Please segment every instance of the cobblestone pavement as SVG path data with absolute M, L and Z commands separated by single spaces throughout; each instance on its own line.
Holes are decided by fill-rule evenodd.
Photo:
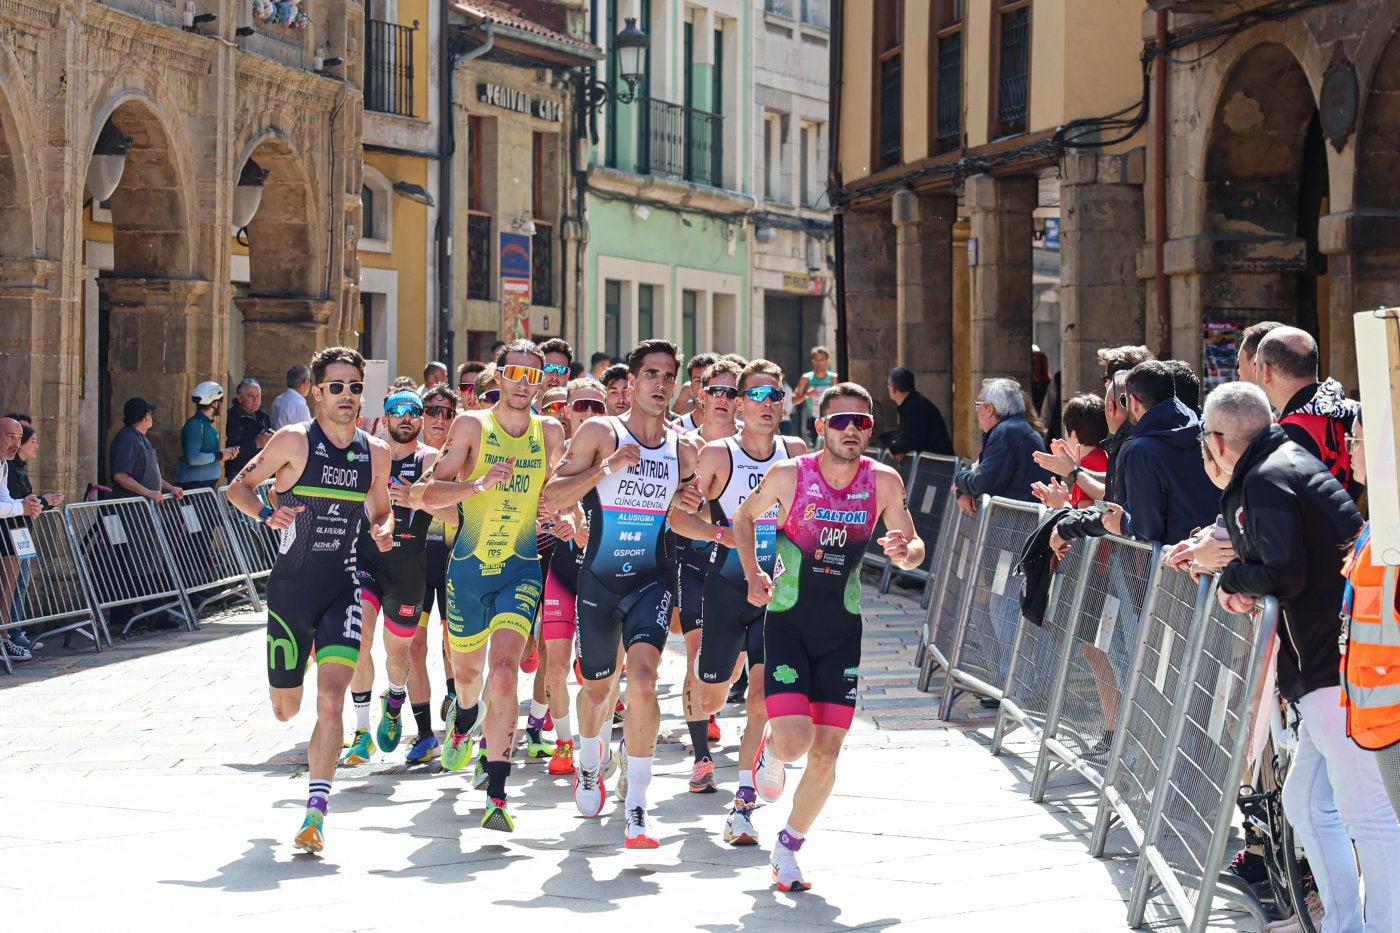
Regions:
M 787 800 L 757 812 L 761 847 L 731 850 L 719 838 L 735 782 L 739 711 L 726 709 L 716 755 L 718 795 L 691 795 L 678 694 L 684 658 L 677 638 L 668 649 L 661 675 L 664 743 L 658 746 L 651 801 L 662 848 L 642 853 L 623 850 L 620 812 L 585 821 L 573 808 L 569 780 L 548 777 L 539 761 L 518 761 L 509 783 L 518 828 L 508 837 L 479 828 L 483 794 L 435 766 L 406 767 L 401 752 L 337 774 L 323 858 L 294 854 L 289 844 L 305 803 L 304 744 L 312 723 L 308 711 L 286 725 L 273 719 L 266 700 L 263 619 L 251 614 L 225 614 L 195 632 L 139 636 L 101 654 L 53 649 L 0 681 L 6 740 L 0 760 L 0 885 L 6 929 L 99 922 L 116 929 L 177 927 L 355 930 L 413 929 L 486 920 L 568 923 L 571 929 L 777 930 L 795 923 L 808 930 L 877 929 L 1089 931 L 1126 929 L 1124 900 L 1135 862 L 1129 856 L 1092 860 L 1085 843 L 1094 812 L 1087 786 L 1055 787 L 1043 807 L 1026 798 L 1031 761 L 1013 741 L 999 759 L 987 754 L 990 718 L 935 723 L 935 697 L 917 691 L 912 660 L 922 612 L 903 594 L 867 595 L 861 701 L 829 804 L 801 854 L 813 891 L 790 895 L 773 890 L 766 864 L 768 845 L 786 820 Z M 1153 928 L 1179 928 L 1165 909 L 1154 906 Z M 1234 929 L 1239 917 L 1221 913 L 1219 929 Z M 800 763 L 790 766 L 789 788 L 800 776 Z

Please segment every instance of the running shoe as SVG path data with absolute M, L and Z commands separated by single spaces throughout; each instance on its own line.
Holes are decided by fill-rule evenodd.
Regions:
M 609 780 L 617 773 L 619 760 L 618 756 L 608 747 L 600 769 L 600 772 L 604 780 Z M 625 777 L 625 769 L 623 771 Z
M 617 701 L 613 715 L 613 724 L 615 725 L 623 723 L 627 708 L 624 700 L 620 697 Z
M 374 740 L 366 729 L 357 729 L 339 764 L 344 765 L 358 765 L 368 763 L 375 750 Z
M 628 787 L 628 762 L 625 743 L 625 739 L 620 741 L 616 755 L 612 756 L 614 764 L 618 771 L 618 776 L 615 793 L 618 801 L 625 801 Z
M 477 717 L 475 723 L 465 732 L 456 732 L 456 722 L 458 707 L 457 697 L 453 696 L 448 711 L 445 733 L 446 741 L 441 753 L 442 768 L 449 771 L 460 771 L 471 757 L 472 739 L 481 732 L 484 716 L 484 708 L 481 702 L 476 703 Z
M 440 718 L 446 723 L 448 719 L 448 714 L 452 701 L 456 699 L 455 693 L 448 693 L 443 698 L 440 705 Z
M 774 846 L 770 859 L 770 864 L 773 871 L 773 879 L 778 890 L 786 892 L 799 892 L 809 890 L 811 886 L 804 878 L 796 860 L 796 853 L 779 843 Z
M 771 732 L 771 725 L 765 724 L 763 735 L 753 762 L 755 786 L 758 796 L 768 803 L 773 803 L 781 798 L 785 785 L 785 769 L 783 763 L 767 752 L 767 745 Z
M 714 765 L 712 760 L 708 758 L 703 758 L 694 763 L 689 784 L 689 793 L 715 793 L 717 789 L 714 779 Z
M 636 806 L 627 811 L 625 849 L 659 849 L 659 841 L 654 837 L 647 835 L 645 810 L 642 806 Z
M 388 695 L 387 691 L 380 696 L 381 716 L 376 732 L 376 739 L 380 748 L 387 753 L 395 751 L 402 737 L 401 704 L 398 712 L 390 712 Z
M 442 743 L 434 734 L 433 735 L 419 736 L 409 751 L 406 760 L 406 764 L 420 764 L 428 762 L 439 756 Z
M 520 665 L 520 669 L 522 673 L 529 674 L 535 673 L 539 665 L 539 658 L 538 649 L 536 646 L 528 656 L 523 659 Z
M 712 714 L 709 718 L 707 729 L 707 737 L 710 742 L 718 742 L 721 738 L 721 730 L 717 722 L 716 715 Z
M 489 780 L 489 776 L 486 765 L 488 760 L 486 750 L 483 745 L 476 756 L 472 779 L 472 785 L 474 789 L 480 789 L 485 787 Z
M 317 809 L 307 809 L 303 825 L 293 841 L 294 848 L 301 849 L 309 853 L 317 853 L 321 851 L 324 845 L 323 827 L 324 815 Z
M 507 809 L 507 801 L 499 798 L 491 798 L 481 823 L 481 827 L 502 832 L 513 832 L 514 826 L 513 819 Z
M 581 814 L 589 818 L 595 818 L 600 815 L 605 801 L 606 791 L 603 778 L 598 770 L 578 768 L 575 774 L 573 793 L 575 804 Z
M 733 808 L 727 819 L 723 835 L 723 841 L 732 846 L 752 846 L 758 844 L 758 834 L 751 821 L 750 814 L 757 806 L 747 805 L 737 799 Z
M 532 758 L 542 758 L 551 756 L 553 752 L 553 747 L 549 741 L 544 738 L 543 730 L 539 728 L 526 727 L 526 756 Z
M 575 772 L 575 767 L 573 753 L 573 743 L 560 740 L 555 742 L 555 747 L 547 768 L 549 774 L 559 776 L 570 775 Z

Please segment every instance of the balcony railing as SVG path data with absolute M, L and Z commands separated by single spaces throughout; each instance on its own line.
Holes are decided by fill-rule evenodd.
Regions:
M 414 101 L 414 38 L 419 23 L 409 27 L 368 18 L 365 23 L 365 61 L 364 106 L 366 110 L 411 117 L 415 116 Z
M 642 101 L 641 153 L 639 171 L 645 174 L 669 175 L 700 184 L 717 187 L 723 183 L 723 116 L 653 98 Z
M 551 307 L 555 306 L 554 291 L 554 264 L 553 259 L 554 225 L 549 222 L 534 220 L 536 231 L 532 238 L 531 251 L 532 278 L 531 291 L 531 304 L 538 306 Z
M 492 262 L 492 214 L 469 210 L 467 219 L 468 249 L 468 279 L 467 298 L 472 299 L 491 300 Z
M 1001 131 L 1007 133 L 1024 132 L 1027 115 L 1030 20 L 1030 8 L 1024 7 L 1002 15 L 1000 35 L 997 118 Z
M 936 139 L 941 148 L 955 147 L 961 136 L 962 110 L 961 94 L 962 88 L 962 32 L 957 32 L 939 39 L 937 85 Z

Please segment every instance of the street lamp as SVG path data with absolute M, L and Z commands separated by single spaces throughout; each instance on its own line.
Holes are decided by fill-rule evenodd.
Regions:
M 597 110 L 610 101 L 620 104 L 629 104 L 637 100 L 636 89 L 645 77 L 646 55 L 650 40 L 648 35 L 637 26 L 635 18 L 626 18 L 624 28 L 614 38 L 612 44 L 618 60 L 618 72 L 627 85 L 626 91 L 619 91 L 600 81 L 595 81 L 585 86 L 582 102 L 587 111 Z
M 234 195 L 233 206 L 233 225 L 236 230 L 242 230 L 250 223 L 259 208 L 267 175 L 270 170 L 264 170 L 250 157 L 243 165 Z
M 109 199 L 117 187 L 124 171 L 126 155 L 133 141 L 131 137 L 124 135 L 109 118 L 102 128 L 89 163 L 86 178 L 86 188 L 94 201 L 100 203 Z

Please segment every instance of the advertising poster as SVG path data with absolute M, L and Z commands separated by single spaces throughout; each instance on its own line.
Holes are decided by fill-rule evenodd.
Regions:
M 1203 396 L 1216 386 L 1237 380 L 1238 349 L 1242 332 L 1250 323 L 1235 321 L 1207 321 L 1203 322 Z
M 511 233 L 500 233 L 500 260 L 502 320 L 500 334 L 502 340 L 509 341 L 520 338 L 528 338 L 530 329 L 531 283 L 531 239 L 528 235 Z

